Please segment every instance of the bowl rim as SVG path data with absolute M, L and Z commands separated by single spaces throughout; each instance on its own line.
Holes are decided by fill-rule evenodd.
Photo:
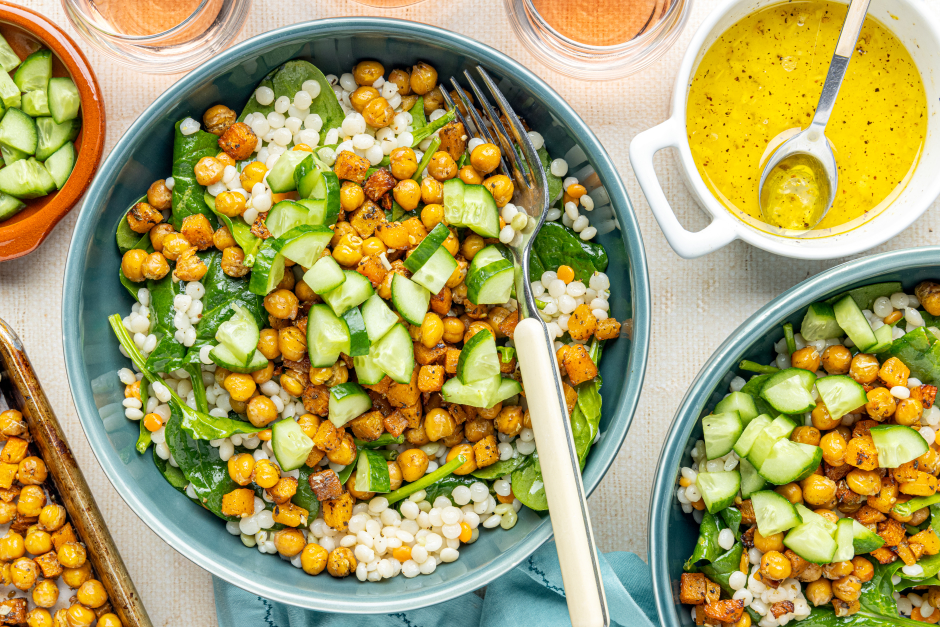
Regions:
M 845 289 L 874 275 L 927 265 L 940 265 L 940 245 L 891 251 L 847 262 L 820 273 L 792 287 L 766 304 L 746 320 L 719 346 L 701 369 L 685 394 L 671 423 L 659 459 L 652 489 L 649 515 L 648 555 L 652 573 L 655 603 L 663 625 L 679 625 L 666 554 L 669 513 L 674 495 L 674 487 L 686 442 L 704 407 L 715 388 L 717 381 L 733 370 L 738 360 L 753 342 L 794 312 L 816 301 L 824 294 Z
M 699 207 L 725 231 L 753 246 L 784 257 L 812 260 L 827 260 L 862 253 L 889 240 L 906 229 L 930 207 L 940 194 L 940 178 L 935 178 L 919 197 L 922 199 L 900 215 L 891 214 L 890 206 L 864 224 L 843 233 L 813 239 L 820 244 L 813 246 L 806 246 L 807 239 L 788 237 L 763 231 L 743 221 L 721 205 L 706 185 L 695 164 L 688 141 L 686 113 L 689 86 L 698 57 L 705 51 L 705 44 L 711 34 L 725 17 L 740 5 L 759 2 L 762 7 L 785 3 L 786 0 L 726 0 L 710 12 L 696 30 L 684 54 L 673 84 L 669 117 L 662 123 L 643 131 L 667 139 L 677 151 L 680 170 L 686 186 L 695 197 Z M 906 5 L 915 12 L 940 50 L 940 16 L 930 10 L 922 0 L 891 0 Z M 897 33 L 899 28 L 879 18 L 875 18 L 892 33 Z M 918 67 L 923 82 L 927 84 L 930 78 L 923 68 Z M 884 223 L 877 229 L 861 230 L 879 220 Z M 834 0 L 846 5 L 848 0 Z M 890 215 L 893 220 L 882 219 Z M 935 69 L 940 71 L 940 62 Z
M 113 486 L 138 517 L 165 542 L 203 569 L 245 590 L 289 605 L 340 613 L 388 613 L 424 607 L 479 589 L 519 564 L 552 536 L 548 516 L 529 534 L 488 565 L 446 583 L 391 597 L 355 597 L 355 605 L 296 593 L 277 586 L 275 581 L 258 583 L 245 574 L 233 573 L 215 562 L 214 557 L 164 525 L 162 518 L 147 510 L 136 495 L 118 457 L 95 443 L 107 439 L 87 380 L 79 377 L 83 371 L 80 298 L 87 244 L 93 236 L 113 175 L 129 156 L 133 136 L 171 107 L 178 93 L 189 90 L 236 65 L 236 59 L 244 60 L 280 43 L 302 38 L 340 35 L 414 37 L 472 57 L 523 85 L 576 131 L 586 153 L 591 154 L 596 173 L 601 176 L 622 229 L 633 298 L 633 329 L 630 350 L 631 366 L 606 437 L 616 444 L 616 450 L 584 484 L 589 495 L 597 486 L 619 453 L 636 410 L 647 364 L 650 327 L 650 297 L 647 264 L 639 224 L 619 172 L 598 139 L 574 110 L 545 82 L 516 61 L 498 51 L 472 39 L 447 30 L 410 21 L 386 18 L 333 18 L 295 24 L 258 35 L 231 48 L 197 68 L 161 94 L 128 129 L 111 152 L 88 192 L 89 209 L 80 215 L 68 250 L 63 291 L 63 343 L 68 380 L 82 428 L 96 457 Z
M 66 183 L 53 199 L 33 214 L 12 224 L 0 223 L 0 261 L 10 260 L 29 254 L 41 245 L 61 219 L 78 204 L 91 183 L 104 152 L 106 121 L 104 98 L 95 73 L 88 60 L 72 38 L 60 27 L 41 14 L 26 7 L 0 1 L 0 22 L 9 23 L 28 32 L 50 48 L 67 68 L 80 93 L 82 113 L 82 142 L 76 158 L 76 165 Z

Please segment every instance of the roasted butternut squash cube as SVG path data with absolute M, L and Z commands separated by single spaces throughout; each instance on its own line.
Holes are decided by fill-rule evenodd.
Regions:
M 584 341 L 590 338 L 594 333 L 597 328 L 598 321 L 589 304 L 583 304 L 578 306 L 572 314 L 568 322 L 568 329 L 572 339 Z
M 379 383 L 372 385 L 362 385 L 365 389 L 373 391 L 381 395 L 385 395 L 387 392 L 392 381 L 390 377 L 386 375 Z
M 0 453 L 0 462 L 8 464 L 18 464 L 26 457 L 28 445 L 27 441 L 20 438 L 12 437 L 8 439 Z
M 383 423 L 386 431 L 396 438 L 401 435 L 408 426 L 408 420 L 403 415 L 400 410 L 396 410 L 383 418 Z
M 345 429 L 337 429 L 330 420 L 324 420 L 320 425 L 313 440 L 315 447 L 327 453 L 337 449 L 342 445 L 343 437 L 345 434 Z
M 306 460 L 305 461 L 305 465 L 311 468 L 316 467 L 320 462 L 325 455 L 325 452 L 319 449 L 314 446 L 311 450 Z
M 847 446 L 845 456 L 845 461 L 850 465 L 863 470 L 873 470 L 878 467 L 878 454 L 874 444 L 873 440 L 870 436 L 852 437 Z
M 370 238 L 375 232 L 378 226 L 387 222 L 385 213 L 378 205 L 368 199 L 359 209 L 355 210 L 349 218 L 349 222 L 362 239 Z
M 606 318 L 608 319 L 598 321 L 596 330 L 594 335 L 596 339 L 601 340 L 613 339 L 619 336 L 621 329 L 621 324 L 616 320 L 612 318 Z
M 889 519 L 878 524 L 878 535 L 885 541 L 885 545 L 891 547 L 898 545 L 905 538 L 905 526 L 901 523 L 893 519 Z
M 445 372 L 452 375 L 457 373 L 457 367 L 461 351 L 460 349 L 452 348 L 447 348 L 445 358 Z
M 16 625 L 25 624 L 27 619 L 27 601 L 23 598 L 13 598 L 0 601 L 0 624 L 7 625 Z
M 356 271 L 370 280 L 374 288 L 378 288 L 383 281 L 388 271 L 382 262 L 379 254 L 372 254 L 361 259 L 356 267 Z
M 280 523 L 290 527 L 297 527 L 302 525 L 306 525 L 308 521 L 309 511 L 289 501 L 283 504 L 276 505 L 273 514 L 273 518 L 276 523 Z
M 900 485 L 900 493 L 915 496 L 931 496 L 937 492 L 938 484 L 938 480 L 936 476 L 918 470 L 916 480 L 904 483 Z
M 339 479 L 337 474 L 331 469 L 327 469 L 314 474 L 312 474 L 307 478 L 311 489 L 320 501 L 338 498 L 343 494 L 343 486 Z
M 53 544 L 57 552 L 63 544 L 78 542 L 78 539 L 70 522 L 67 522 L 60 528 L 51 534 Z
M 0 488 L 7 489 L 11 488 L 16 477 L 18 469 L 18 465 L 16 464 L 0 463 Z
M 708 581 L 705 575 L 701 573 L 682 573 L 680 583 L 680 602 L 684 604 L 697 605 L 705 603 L 706 595 L 706 582 Z
M 579 344 L 573 344 L 565 354 L 564 361 L 564 368 L 573 386 L 593 379 L 597 374 L 598 370 L 584 346 Z
M 910 373 L 910 369 L 897 357 L 891 357 L 883 363 L 879 372 L 879 378 L 886 383 L 889 387 L 902 386 L 906 387 Z
M 410 382 L 406 384 L 392 382 L 389 387 L 387 398 L 392 407 L 401 408 L 411 406 L 418 402 L 421 392 L 418 387 L 418 378 L 419 370 L 414 368 Z
M 39 567 L 45 579 L 53 579 L 59 576 L 63 572 L 63 568 L 61 564 L 58 560 L 56 551 L 51 550 L 48 552 L 33 559 Z
M 439 391 L 443 387 L 444 379 L 444 367 L 439 365 L 425 365 L 420 368 L 418 380 L 418 387 L 420 391 L 429 393 Z
M 350 421 L 349 425 L 355 437 L 368 442 L 378 439 L 384 433 L 384 417 L 378 409 L 364 414 Z
M 389 191 L 393 189 L 398 182 L 386 168 L 380 168 L 367 178 L 363 186 L 363 190 L 366 196 L 371 200 L 376 202 Z
M 940 539 L 932 528 L 928 528 L 910 537 L 908 542 L 923 544 L 925 554 L 930 555 L 935 555 L 940 554 Z
M 341 180 L 348 180 L 362 184 L 366 179 L 366 175 L 370 165 L 368 160 L 357 155 L 353 151 L 344 150 L 336 156 L 334 171 L 337 177 Z
M 254 490 L 247 488 L 240 488 L 223 495 L 221 510 L 224 515 L 242 517 L 254 514 Z
M 473 445 L 474 454 L 477 465 L 480 468 L 491 465 L 499 461 L 498 443 L 494 435 L 490 435 L 480 440 Z
M 409 428 L 417 428 L 422 424 L 423 410 L 422 405 L 419 401 L 413 404 L 403 407 L 399 410 L 401 414 L 407 422 Z
M 348 492 L 345 492 L 338 497 L 333 499 L 329 499 L 322 502 L 324 519 L 325 523 L 331 527 L 340 531 L 345 531 L 348 527 L 348 523 L 351 518 L 355 500 Z

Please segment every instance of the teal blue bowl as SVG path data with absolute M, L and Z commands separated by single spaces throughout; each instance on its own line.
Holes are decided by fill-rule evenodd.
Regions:
M 552 534 L 549 517 L 525 510 L 514 529 L 483 532 L 477 542 L 461 551 L 460 560 L 440 566 L 433 575 L 363 584 L 353 578 L 311 577 L 279 559 L 245 548 L 237 537 L 227 534 L 223 522 L 190 502 L 164 481 L 149 456 L 134 452 L 139 425 L 124 418 L 122 408 L 123 391 L 115 372 L 128 365 L 107 323 L 108 314 L 129 312 L 132 302 L 118 281 L 120 257 L 114 241 L 115 228 L 126 209 L 154 181 L 170 173 L 174 122 L 188 115 L 200 119 L 204 109 L 221 102 L 238 109 L 248 100 L 257 82 L 275 67 L 292 58 L 308 58 L 327 73 L 344 73 L 360 59 L 380 59 L 388 68 L 409 66 L 422 59 L 434 65 L 442 77 L 455 76 L 480 64 L 493 74 L 517 111 L 544 136 L 553 155 L 567 158 L 572 173 L 598 190 L 594 216 L 613 211 L 621 228 L 598 238 L 609 252 L 613 315 L 620 320 L 633 318 L 632 335 L 608 344 L 602 367 L 604 408 L 600 439 L 590 454 L 583 477 L 588 493 L 597 486 L 621 447 L 636 408 L 645 370 L 649 338 L 649 293 L 647 269 L 640 232 L 629 198 L 615 167 L 594 134 L 565 101 L 544 82 L 515 61 L 471 39 L 430 26 L 399 20 L 344 18 L 298 24 L 253 38 L 222 53 L 168 89 L 138 118 L 113 149 L 87 194 L 68 256 L 63 297 L 63 331 L 68 377 L 82 425 L 102 468 L 128 505 L 157 535 L 188 558 L 220 578 L 269 599 L 318 610 L 351 613 L 389 613 L 435 604 L 485 586 L 532 554 Z
M 683 564 L 691 554 L 698 536 L 698 528 L 691 516 L 683 513 L 675 497 L 680 465 L 689 463 L 695 442 L 703 436 L 699 418 L 705 415 L 727 394 L 731 380 L 736 376 L 750 376 L 736 368 L 743 358 L 766 364 L 774 354 L 773 345 L 783 337 L 782 325 L 788 321 L 798 328 L 809 305 L 858 286 L 887 281 L 900 281 L 908 292 L 922 280 L 940 278 L 940 247 L 925 247 L 884 253 L 846 263 L 819 274 L 795 286 L 763 307 L 738 328 L 714 353 L 689 388 L 671 425 L 660 458 L 652 492 L 649 520 L 649 560 L 652 570 L 656 605 L 663 625 L 689 627 L 694 625 L 688 606 L 679 604 L 679 583 Z

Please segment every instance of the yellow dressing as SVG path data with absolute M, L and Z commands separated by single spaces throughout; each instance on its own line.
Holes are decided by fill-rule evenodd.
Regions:
M 709 190 L 733 213 L 762 230 L 777 231 L 761 217 L 758 186 L 761 168 L 776 147 L 810 123 L 847 9 L 843 4 L 814 0 L 780 3 L 750 14 L 727 29 L 703 56 L 690 85 L 687 112 L 687 132 L 694 161 Z M 813 232 L 798 234 L 802 237 L 827 236 L 859 226 L 879 213 L 902 191 L 918 160 L 927 131 L 926 96 L 918 70 L 901 42 L 871 16 L 865 22 L 826 131 L 834 151 L 839 177 L 834 204 Z M 798 225 L 814 201 L 807 196 L 809 171 L 796 169 L 795 174 L 804 177 L 779 195 L 782 222 Z
M 792 230 L 807 230 L 817 224 L 827 208 L 829 197 L 829 185 L 825 171 L 814 158 L 801 154 L 797 154 L 783 160 L 768 175 L 761 192 L 761 207 L 763 219 L 769 224 Z

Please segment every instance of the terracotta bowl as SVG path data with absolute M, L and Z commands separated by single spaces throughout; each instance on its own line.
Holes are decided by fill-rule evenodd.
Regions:
M 63 189 L 40 198 L 25 201 L 28 207 L 6 221 L 0 222 L 0 261 L 10 260 L 30 253 L 41 244 L 57 224 L 80 200 L 97 169 L 104 149 L 105 129 L 105 113 L 103 96 L 95 75 L 87 59 L 75 43 L 62 29 L 40 14 L 27 8 L 0 1 L 0 32 L 21 58 L 41 47 L 49 48 L 54 54 L 53 76 L 70 76 L 79 90 L 81 98 L 82 128 L 75 142 L 77 157 L 75 166 Z

